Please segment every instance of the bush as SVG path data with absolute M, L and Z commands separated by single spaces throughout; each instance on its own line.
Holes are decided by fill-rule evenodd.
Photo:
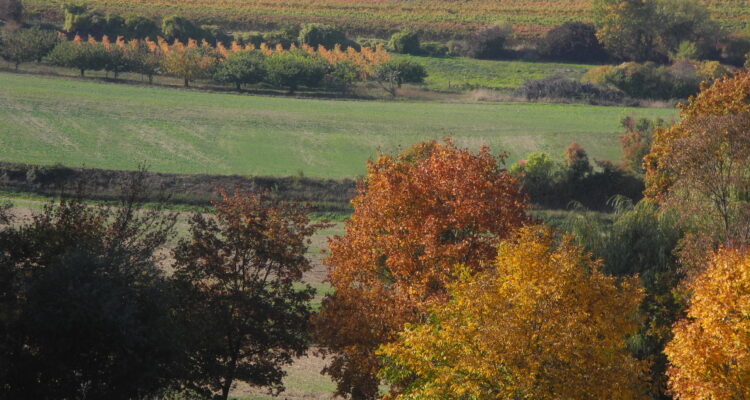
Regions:
M 265 58 L 263 66 L 267 74 L 266 82 L 278 87 L 284 87 L 288 88 L 290 93 L 296 91 L 300 86 L 315 87 L 319 85 L 328 71 L 330 67 L 328 63 L 320 57 L 311 55 L 302 51 L 288 51 L 290 52 L 275 53 Z
M 418 33 L 410 30 L 405 30 L 400 32 L 399 32 L 392 35 L 389 42 L 389 49 L 397 53 L 417 55 L 421 53 L 420 41 Z
M 581 22 L 567 22 L 552 29 L 542 38 L 538 44 L 538 51 L 541 57 L 548 59 L 555 60 L 578 62 L 599 62 L 607 59 L 607 55 L 596 36 L 596 29 L 593 25 Z
M 71 34 L 77 34 L 85 36 L 90 36 L 101 37 L 104 35 L 115 37 L 125 34 L 125 22 L 123 18 L 115 14 L 103 14 L 97 11 L 89 11 L 85 5 L 67 4 L 63 6 L 64 14 L 64 25 L 63 30 Z
M 190 39 L 200 40 L 205 38 L 205 32 L 191 21 L 189 19 L 177 16 L 171 16 L 163 19 L 161 31 L 167 40 L 172 41 L 176 39 L 182 42 L 186 42 Z
M 265 78 L 265 71 L 263 65 L 263 55 L 257 51 L 244 51 L 232 55 L 218 65 L 213 74 L 213 79 L 218 82 L 234 84 L 237 90 L 240 91 L 243 84 L 252 84 L 260 82 Z
M 125 32 L 124 36 L 130 39 L 141 39 L 148 38 L 155 40 L 162 34 L 158 25 L 154 20 L 138 15 L 129 15 L 125 18 L 124 27 Z
M 454 53 L 458 53 L 457 55 L 480 59 L 501 59 L 506 53 L 505 47 L 512 37 L 512 30 L 510 26 L 504 25 L 496 25 L 480 30 L 460 43 L 454 43 Z
M 0 20 L 13 21 L 20 21 L 23 13 L 23 6 L 20 0 L 0 0 Z
M 718 44 L 719 56 L 722 62 L 723 63 L 738 67 L 742 67 L 748 54 L 750 54 L 750 38 L 742 35 L 731 35 L 720 40 Z
M 49 56 L 50 64 L 79 70 L 82 77 L 84 76 L 86 70 L 100 70 L 104 69 L 108 61 L 109 55 L 105 48 L 100 44 L 94 44 L 86 42 L 74 42 L 62 41 L 52 51 Z
M 528 100 L 533 101 L 543 99 L 568 99 L 588 102 L 593 104 L 608 103 L 620 103 L 625 100 L 625 96 L 622 91 L 609 89 L 605 87 L 596 85 L 589 83 L 583 83 L 569 79 L 560 77 L 550 77 L 542 79 L 524 82 L 515 92 L 516 95 L 524 97 Z
M 349 40 L 343 32 L 331 26 L 322 24 L 312 23 L 303 26 L 299 33 L 298 40 L 299 44 L 306 44 L 315 48 L 322 46 L 328 49 L 333 49 L 336 44 L 341 45 L 342 48 L 353 47 L 358 48 L 358 46 L 353 42 Z
M 632 98 L 657 99 L 679 99 L 686 98 L 697 93 L 703 80 L 711 80 L 724 74 L 728 71 L 716 61 L 695 62 L 689 61 L 680 61 L 670 66 L 661 66 L 651 62 L 641 64 L 633 62 L 624 63 L 617 66 L 608 66 L 596 68 L 590 71 L 584 76 L 584 80 L 595 84 L 606 85 L 619 89 Z
M 427 76 L 424 66 L 416 62 L 408 60 L 390 60 L 376 66 L 373 75 L 375 80 L 388 92 L 394 97 L 396 93 L 396 89 L 401 87 L 405 83 L 422 83 Z
M 448 55 L 449 51 L 448 46 L 442 43 L 436 42 L 425 42 L 421 44 L 421 54 L 432 57 L 444 57 Z

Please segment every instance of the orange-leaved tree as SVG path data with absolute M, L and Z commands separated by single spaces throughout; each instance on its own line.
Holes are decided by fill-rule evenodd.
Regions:
M 747 250 L 723 249 L 716 254 L 707 269 L 692 282 L 693 294 L 686 319 L 675 325 L 674 337 L 665 350 L 671 365 L 668 371 L 670 388 L 677 399 L 686 400 L 718 399 L 727 400 L 744 400 L 750 398 L 750 254 Z
M 657 129 L 649 154 L 645 157 L 647 196 L 680 213 L 692 239 L 685 241 L 682 252 L 683 264 L 687 260 L 695 265 L 704 264 L 707 256 L 720 243 L 742 244 L 750 240 L 750 137 L 750 71 L 716 80 L 711 86 L 704 86 L 699 94 L 682 108 L 681 121 L 668 129 Z
M 452 267 L 460 262 L 481 270 L 493 259 L 498 238 L 503 238 L 528 221 L 526 197 L 520 192 L 517 180 L 509 175 L 501 166 L 504 156 L 495 157 L 486 147 L 476 153 L 458 148 L 449 141 L 442 143 L 433 142 L 419 144 L 398 156 L 383 155 L 368 164 L 368 175 L 358 184 L 358 194 L 353 201 L 354 213 L 347 223 L 345 235 L 332 238 L 329 243 L 330 255 L 325 261 L 330 268 L 329 279 L 335 292 L 324 300 L 322 310 L 317 319 L 318 340 L 331 359 L 325 370 L 337 381 L 339 394 L 347 394 L 356 399 L 374 398 L 378 393 L 380 363 L 375 351 L 379 345 L 393 341 L 405 323 L 418 321 L 430 303 L 444 299 L 446 283 L 452 279 Z
M 600 269 L 601 264 L 566 237 L 559 242 L 549 227 L 531 226 L 520 229 L 517 235 L 500 243 L 494 268 L 474 274 L 465 268 L 458 268 L 459 280 L 448 286 L 452 298 L 448 302 L 431 308 L 432 316 L 426 323 L 411 325 L 400 334 L 397 342 L 383 346 L 379 352 L 385 359 L 384 377 L 393 384 L 391 392 L 386 398 L 400 400 L 435 399 L 539 399 L 647 399 L 647 362 L 638 360 L 627 351 L 625 338 L 638 330 L 636 310 L 643 296 L 637 277 L 619 278 L 606 275 Z

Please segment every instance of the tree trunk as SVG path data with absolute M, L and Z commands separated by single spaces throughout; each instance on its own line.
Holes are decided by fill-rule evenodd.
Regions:
M 80 76 L 83 77 L 85 76 L 85 71 L 84 69 L 80 69 Z
M 20 62 L 16 62 L 15 65 L 15 72 L 18 72 L 19 70 Z
M 189 87 L 189 82 L 188 78 L 184 78 L 184 87 L 187 87 L 185 88 Z
M 149 74 L 148 77 L 149 85 L 152 85 L 153 83 L 153 75 Z
M 242 83 L 238 82 L 236 84 L 236 89 L 237 91 L 241 91 L 241 84 Z

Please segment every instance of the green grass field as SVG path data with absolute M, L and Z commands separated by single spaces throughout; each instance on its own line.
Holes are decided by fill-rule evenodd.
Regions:
M 527 80 L 533 80 L 553 76 L 560 76 L 576 80 L 581 78 L 593 66 L 580 64 L 550 63 L 515 61 L 503 61 L 479 60 L 461 57 L 449 58 L 424 57 L 394 54 L 390 56 L 397 59 L 408 59 L 423 64 L 429 74 L 425 81 L 425 87 L 432 90 L 451 91 L 459 91 L 472 87 L 482 87 L 507 90 L 516 88 Z
M 170 89 L 5 73 L 0 73 L 0 159 L 7 161 L 117 169 L 132 169 L 145 162 L 152 171 L 186 173 L 208 173 L 282 176 L 303 173 L 307 176 L 340 178 L 357 176 L 365 172 L 365 161 L 380 151 L 391 152 L 422 140 L 452 137 L 458 145 L 475 149 L 486 144 L 495 152 L 508 151 L 512 162 L 530 152 L 543 151 L 558 155 L 571 141 L 578 141 L 595 159 L 616 159 L 620 157 L 618 125 L 621 118 L 627 115 L 672 119 L 676 114 L 674 110 L 554 104 L 502 103 L 459 103 L 333 100 L 241 95 Z

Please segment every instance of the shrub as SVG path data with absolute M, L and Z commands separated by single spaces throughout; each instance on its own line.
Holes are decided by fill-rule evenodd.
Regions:
M 49 56 L 50 64 L 79 70 L 82 77 L 84 76 L 86 70 L 100 70 L 104 69 L 108 60 L 108 54 L 105 48 L 101 44 L 97 44 L 85 42 L 74 42 L 62 41 L 52 51 Z
M 607 55 L 596 36 L 596 30 L 593 25 L 581 22 L 567 22 L 548 31 L 538 44 L 538 51 L 541 57 L 548 59 L 556 60 L 582 62 L 598 62 L 606 60 Z
M 568 99 L 593 103 L 620 103 L 625 100 L 625 96 L 623 92 L 596 85 L 589 83 L 584 83 L 569 79 L 560 77 L 550 77 L 537 80 L 526 81 L 515 91 L 516 95 L 524 97 L 528 100 L 553 99 Z
M 512 37 L 512 30 L 510 26 L 506 25 L 495 25 L 481 30 L 475 33 L 458 46 L 460 55 L 480 59 L 498 59 L 504 56 L 506 53 L 505 47 Z
M 140 15 L 129 15 L 125 18 L 124 27 L 125 32 L 124 36 L 130 39 L 141 39 L 148 38 L 155 40 L 161 33 L 160 29 L 157 23 L 153 20 Z
M 449 54 L 449 49 L 447 45 L 439 42 L 425 42 L 421 44 L 421 53 L 427 56 L 434 57 L 443 57 Z
M 328 49 L 333 49 L 334 46 L 338 44 L 345 48 L 351 46 L 356 48 L 343 32 L 331 26 L 322 24 L 313 23 L 304 25 L 299 33 L 298 42 L 301 44 L 306 44 L 315 48 L 322 46 Z
M 182 42 L 186 42 L 190 39 L 199 40 L 205 38 L 205 33 L 189 19 L 178 16 L 171 16 L 163 19 L 161 31 L 167 40 L 172 41 L 176 39 Z
M 376 81 L 388 92 L 394 97 L 396 93 L 396 89 L 401 87 L 405 83 L 422 83 L 427 76 L 427 72 L 423 65 L 413 61 L 407 60 L 390 60 L 376 66 L 373 75 Z
M 213 74 L 213 79 L 218 82 L 234 84 L 237 90 L 240 91 L 243 84 L 252 84 L 260 82 L 265 78 L 265 71 L 263 65 L 263 55 L 257 51 L 243 51 L 245 52 L 236 53 L 232 55 L 218 65 Z
M 0 20 L 20 21 L 23 13 L 23 3 L 19 0 L 0 0 Z
M 288 88 L 290 93 L 296 91 L 300 86 L 315 87 L 319 85 L 328 71 L 330 67 L 328 63 L 320 57 L 311 55 L 302 51 L 288 51 L 290 52 L 275 53 L 265 58 L 263 66 L 267 73 L 266 81 L 275 86 Z
M 71 34 L 77 34 L 85 36 L 89 36 L 101 37 L 105 35 L 116 37 L 125 34 L 125 22 L 123 18 L 115 14 L 103 14 L 97 11 L 89 11 L 85 5 L 69 4 L 63 5 L 64 15 L 64 25 L 63 30 Z
M 718 45 L 719 55 L 722 62 L 723 63 L 738 67 L 742 67 L 747 55 L 750 54 L 750 38 L 743 35 L 730 35 L 719 41 Z
M 397 53 L 406 54 L 411 54 L 415 55 L 421 53 L 420 41 L 419 34 L 416 32 L 408 30 L 399 32 L 392 35 L 389 42 L 389 49 Z

